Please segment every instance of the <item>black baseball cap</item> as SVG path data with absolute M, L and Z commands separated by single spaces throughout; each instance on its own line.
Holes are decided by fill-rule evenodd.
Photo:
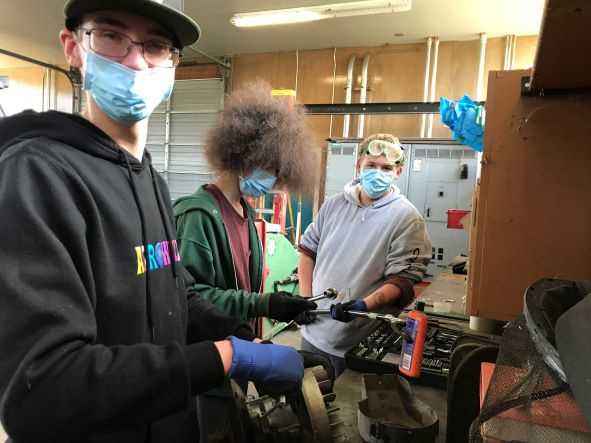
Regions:
M 65 5 L 64 10 L 66 20 L 65 24 L 68 29 L 73 30 L 84 15 L 102 10 L 119 10 L 139 15 L 150 19 L 161 25 L 173 35 L 176 39 L 175 43 L 181 48 L 195 43 L 199 39 L 201 32 L 199 25 L 190 17 L 176 9 L 163 3 L 163 0 L 68 0 Z

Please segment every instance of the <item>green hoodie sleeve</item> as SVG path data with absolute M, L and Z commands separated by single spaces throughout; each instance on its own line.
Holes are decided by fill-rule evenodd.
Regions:
M 225 235 L 221 238 L 216 233 L 214 222 L 209 215 L 200 210 L 195 210 L 184 213 L 177 218 L 177 236 L 180 243 L 180 252 L 183 264 L 196 281 L 194 288 L 202 298 L 208 300 L 225 313 L 243 320 L 260 316 L 268 316 L 269 306 L 269 296 L 236 289 L 235 274 L 230 260 L 223 254 L 231 254 L 230 246 Z M 224 261 L 230 261 L 230 265 L 223 266 Z

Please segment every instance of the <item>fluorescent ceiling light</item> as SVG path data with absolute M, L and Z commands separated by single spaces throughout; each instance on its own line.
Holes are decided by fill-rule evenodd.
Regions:
M 295 8 L 279 10 L 272 10 L 249 13 L 242 13 L 236 14 L 230 19 L 231 23 L 238 27 L 250 27 L 276 25 L 299 23 L 335 18 L 400 12 L 409 11 L 411 7 L 412 0 L 394 0 L 390 1 L 370 0 L 368 1 L 362 1 L 315 6 L 303 8 Z

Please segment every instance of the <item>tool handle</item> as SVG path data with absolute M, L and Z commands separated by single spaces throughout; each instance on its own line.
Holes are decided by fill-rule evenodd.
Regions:
M 322 294 L 309 298 L 308 300 L 313 302 L 326 298 L 330 298 L 332 299 L 337 297 L 338 296 L 338 292 L 336 289 L 332 288 L 327 288 Z
M 318 309 L 314 310 L 308 311 L 309 313 L 317 315 L 330 315 L 330 310 L 328 309 Z

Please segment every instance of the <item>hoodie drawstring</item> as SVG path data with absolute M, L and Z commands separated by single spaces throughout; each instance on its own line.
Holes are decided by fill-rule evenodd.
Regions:
M 124 157 L 130 179 L 133 196 L 139 212 L 141 229 L 142 241 L 142 245 L 146 245 L 146 227 L 145 216 L 141 205 L 133 172 L 127 155 L 124 151 L 120 153 Z M 150 330 L 151 338 L 151 342 L 155 344 L 155 333 L 152 314 L 150 287 L 150 272 L 145 272 L 146 284 L 146 306 L 147 310 L 148 326 Z

